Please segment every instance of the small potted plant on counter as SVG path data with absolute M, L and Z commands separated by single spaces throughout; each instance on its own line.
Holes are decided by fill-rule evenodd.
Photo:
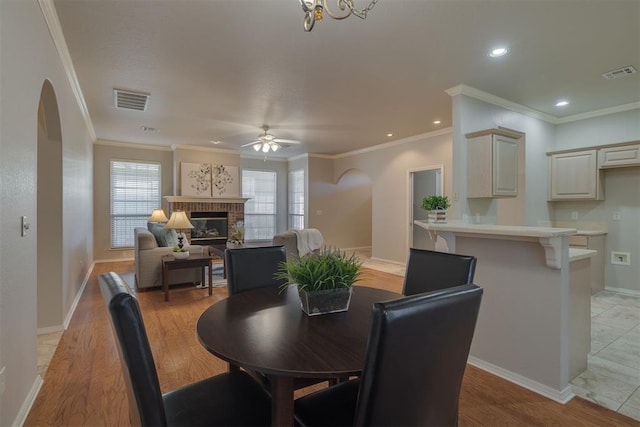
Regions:
M 451 206 L 447 196 L 430 195 L 424 198 L 422 202 L 422 208 L 428 211 L 428 218 L 429 222 L 436 223 L 447 223 L 447 209 Z
M 302 309 L 308 316 L 345 311 L 348 309 L 352 291 L 352 286 L 360 279 L 362 262 L 355 254 L 349 255 L 336 249 L 324 248 L 322 250 L 283 262 L 275 278 L 287 280 L 287 286 L 297 286 L 301 302 Z

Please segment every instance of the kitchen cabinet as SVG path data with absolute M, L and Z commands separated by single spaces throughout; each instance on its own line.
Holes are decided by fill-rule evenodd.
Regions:
M 603 169 L 608 168 L 634 166 L 640 166 L 640 144 L 617 146 L 601 148 L 599 151 L 599 168 Z
M 597 254 L 591 258 L 591 295 L 604 290 L 605 284 L 605 248 L 606 232 L 584 232 L 579 229 L 577 234 L 568 237 L 569 247 L 573 248 L 588 249 L 597 251 Z
M 467 148 L 467 198 L 483 198 L 516 197 L 518 188 L 518 143 L 517 139 L 497 133 L 488 133 L 479 135 L 476 133 L 467 135 L 468 139 Z
M 603 180 L 602 173 L 598 170 L 597 161 L 598 150 L 592 149 L 593 150 L 576 151 L 557 153 L 549 155 L 549 200 L 602 200 L 604 195 L 603 188 Z

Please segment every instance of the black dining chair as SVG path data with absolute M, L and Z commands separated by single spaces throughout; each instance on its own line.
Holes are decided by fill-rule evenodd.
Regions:
M 410 295 L 432 291 L 465 284 L 473 283 L 476 264 L 476 258 L 472 256 L 433 251 L 413 248 L 410 248 L 405 275 L 402 294 L 406 295 Z
M 286 284 L 286 279 L 275 279 L 274 275 L 279 269 L 281 263 L 286 261 L 286 252 L 284 246 L 268 246 L 264 247 L 247 247 L 225 250 L 225 264 L 227 271 L 227 284 L 229 295 L 233 295 L 247 290 L 264 287 L 278 287 Z
M 127 391 L 131 425 L 147 426 L 248 426 L 269 425 L 271 420 L 271 404 L 270 399 L 261 386 L 245 372 L 239 370 L 218 375 L 162 394 L 153 357 L 137 299 L 131 293 L 129 288 L 118 274 L 111 272 L 99 276 L 99 284 L 109 315 L 113 332 L 115 336 Z
M 375 303 L 373 307 L 372 322 L 366 352 L 364 367 L 361 377 L 305 396 L 295 401 L 295 415 L 297 424 L 304 426 L 451 426 L 457 425 L 459 395 L 480 305 L 483 289 L 473 284 L 461 286 L 402 298 L 394 301 Z

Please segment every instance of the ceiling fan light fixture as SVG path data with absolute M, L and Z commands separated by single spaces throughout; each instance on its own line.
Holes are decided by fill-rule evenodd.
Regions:
M 279 145 L 277 143 L 273 143 L 273 141 L 270 145 L 271 150 L 274 152 L 275 152 L 279 149 Z
M 268 153 L 270 149 L 270 147 L 267 143 L 263 143 L 261 149 L 263 153 Z
M 254 145 L 253 146 L 254 150 L 256 151 L 260 151 L 261 147 L 261 144 L 256 144 Z

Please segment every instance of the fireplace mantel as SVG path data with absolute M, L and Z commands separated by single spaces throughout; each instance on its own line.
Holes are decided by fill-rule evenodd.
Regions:
M 163 198 L 170 203 L 243 203 L 244 205 L 249 198 L 234 197 L 214 198 L 190 197 L 186 196 L 164 196 Z

